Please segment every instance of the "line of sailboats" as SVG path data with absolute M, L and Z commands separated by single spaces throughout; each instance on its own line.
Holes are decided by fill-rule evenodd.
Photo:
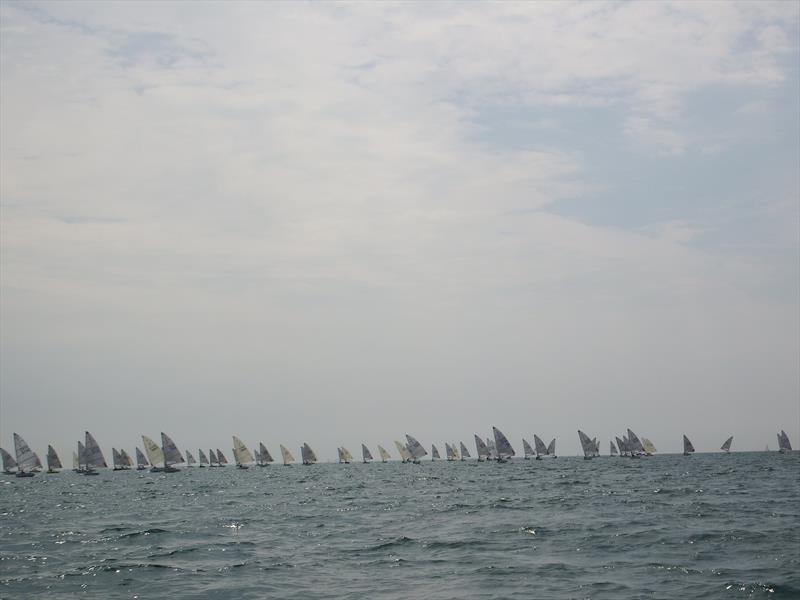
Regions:
M 229 463 L 221 449 L 198 450 L 197 460 L 188 449 L 184 456 L 170 436 L 161 431 L 160 445 L 148 436 L 141 435 L 144 451 L 135 447 L 136 463 L 124 449 L 112 448 L 113 471 L 136 469 L 160 473 L 173 473 L 181 470 L 175 465 L 184 464 L 190 467 L 224 467 Z M 38 456 L 18 433 L 13 433 L 15 456 L 0 447 L 3 472 L 20 477 L 31 477 L 44 468 Z M 73 451 L 73 472 L 89 476 L 98 474 L 98 468 L 109 468 L 102 450 L 92 434 L 86 430 L 83 441 L 77 441 L 77 451 Z M 498 428 L 492 427 L 492 436 L 484 439 L 474 434 L 477 462 L 494 461 L 502 464 L 517 455 L 506 436 Z M 610 441 L 609 456 L 637 458 L 656 454 L 657 450 L 648 438 L 640 438 L 629 427 L 625 434 Z M 248 469 L 252 464 L 264 468 L 275 461 L 262 441 L 253 454 L 238 436 L 233 436 L 232 453 L 237 469 Z M 413 436 L 405 434 L 405 443 L 394 441 L 401 462 L 419 464 L 429 451 Z M 534 446 L 522 438 L 523 459 L 556 458 L 556 439 L 546 445 L 538 435 L 534 434 Z M 449 463 L 473 458 L 463 442 L 445 442 L 445 458 Z M 578 435 L 584 459 L 591 459 L 600 456 L 600 442 L 578 429 Z M 46 456 L 47 473 L 56 473 L 63 468 L 61 460 L 52 445 L 48 445 Z M 312 465 L 318 462 L 317 456 L 307 442 L 300 447 L 302 465 Z M 792 448 L 787 434 L 782 429 L 777 435 L 779 453 L 791 452 Z M 349 464 L 355 460 L 352 454 L 345 446 L 337 447 L 338 463 Z M 287 447 L 279 445 L 282 462 L 286 467 L 297 461 Z M 696 451 L 688 436 L 683 434 L 683 456 L 690 456 Z M 361 443 L 362 462 L 366 464 L 374 461 L 370 448 Z M 381 462 L 392 460 L 389 452 L 379 444 L 377 450 Z M 431 444 L 430 461 L 443 460 L 436 444 Z M 730 435 L 719 449 L 724 453 L 730 453 L 733 441 Z

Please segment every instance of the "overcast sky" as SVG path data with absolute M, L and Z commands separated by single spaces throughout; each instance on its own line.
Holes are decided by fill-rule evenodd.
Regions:
M 496 424 L 521 451 L 521 437 L 557 438 L 560 454 L 578 452 L 577 428 L 603 441 L 629 427 L 664 451 L 678 451 L 685 432 L 700 451 L 715 450 L 731 434 L 735 451 L 774 448 L 780 428 L 800 447 L 800 199 L 798 2 L 574 3 L 29 3 L 0 4 L 0 188 L 2 207 L 0 238 L 0 445 L 13 450 L 13 430 L 42 453 L 50 442 L 65 455 L 88 428 L 104 448 L 133 446 L 166 430 L 182 448 L 230 447 L 232 434 L 277 452 L 279 442 L 295 450 L 306 440 L 322 459 L 334 459 L 336 446 L 383 445 L 394 455 L 394 440 L 409 432 L 427 446 L 489 434 Z

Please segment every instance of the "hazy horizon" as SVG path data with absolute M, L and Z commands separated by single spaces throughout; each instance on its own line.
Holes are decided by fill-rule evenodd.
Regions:
M 278 443 L 295 451 L 307 441 L 321 460 L 333 460 L 342 444 L 358 458 L 360 442 L 396 453 L 393 442 L 409 432 L 428 448 L 488 435 L 500 427 L 521 455 L 521 438 L 556 438 L 559 455 L 579 451 L 577 428 L 607 443 L 629 427 L 664 452 L 678 452 L 685 433 L 699 452 L 715 450 L 732 434 L 734 451 L 774 449 L 780 428 L 800 448 L 800 4 L 779 2 L 605 3 L 186 3 L 1 2 L 0 7 L 0 445 L 13 453 L 12 431 L 20 433 L 40 456 L 52 443 L 68 467 L 71 447 L 89 429 L 106 452 L 167 432 L 182 450 L 230 449 L 232 434 L 251 446 L 262 440 L 277 459 Z

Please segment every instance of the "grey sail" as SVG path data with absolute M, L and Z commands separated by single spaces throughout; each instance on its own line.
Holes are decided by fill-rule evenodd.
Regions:
M 207 457 L 202 449 L 198 449 L 198 461 L 201 466 L 208 464 L 209 464 L 209 461 Z
M 616 437 L 616 443 L 619 450 L 620 456 L 624 456 L 626 449 L 623 440 L 618 437 Z
M 362 458 L 364 463 L 366 463 L 373 460 L 373 457 L 369 449 L 362 443 Z
M 149 465 L 148 461 L 143 452 L 137 447 L 135 449 L 137 467 L 145 467 Z
M 90 432 L 86 431 L 85 434 L 85 455 L 84 464 L 89 467 L 107 467 L 107 464 L 102 452 L 98 444 Z
M 499 458 L 505 458 L 515 456 L 515 452 L 508 439 L 500 430 L 493 426 L 493 434 L 496 448 Z
M 79 469 L 80 465 L 78 455 L 75 451 L 72 452 L 73 462 L 73 470 L 77 471 Z
M 634 453 L 644 454 L 644 448 L 642 443 L 636 434 L 629 428 L 627 430 L 628 435 L 627 437 L 629 444 L 629 450 Z
M 445 448 L 446 460 L 449 461 L 453 461 L 455 460 L 454 453 L 453 449 L 450 444 L 446 442 L 445 444 Z
M 534 434 L 534 441 L 535 451 L 536 455 L 548 455 L 547 449 L 544 443 L 538 435 Z
M 315 463 L 317 460 L 316 455 L 307 443 L 304 443 L 301 448 L 301 457 L 303 465 L 309 465 Z
M 186 464 L 191 466 L 192 465 L 196 464 L 195 458 L 193 456 L 190 451 L 186 450 Z
M 112 462 L 114 470 L 119 470 L 123 467 L 122 463 L 122 459 L 120 453 L 116 449 L 112 447 Z
M 217 463 L 221 465 L 228 464 L 228 461 L 220 449 L 216 449 L 216 451 Z
M 162 448 L 164 456 L 164 461 L 165 467 L 174 464 L 186 462 L 181 454 L 175 443 L 173 441 L 168 435 L 161 431 Z
M 295 460 L 290 451 L 282 445 L 280 445 L 280 448 L 282 456 L 283 464 L 288 465 L 294 462 Z
M 523 443 L 523 447 L 524 457 L 527 459 L 531 457 L 531 456 L 535 456 L 536 453 L 528 441 L 523 438 L 522 443 Z
M 82 468 L 85 464 L 85 453 L 86 455 L 84 444 L 80 441 L 78 441 L 78 458 L 79 468 Z
M 14 433 L 15 457 L 19 471 L 28 471 L 41 466 L 41 462 L 35 452 L 33 452 L 23 438 L 16 433 Z
M 479 461 L 483 461 L 489 457 L 489 450 L 487 446 L 483 440 L 476 434 L 474 436 L 476 447 L 477 456 Z
M 695 452 L 695 449 L 692 443 L 684 433 L 683 438 L 683 454 L 688 455 Z
M 210 449 L 208 454 L 210 467 L 211 466 L 219 466 L 219 462 L 217 457 L 216 454 L 213 449 Z
M 495 441 L 487 437 L 486 440 L 486 445 L 489 451 L 489 456 L 487 457 L 491 460 L 495 460 L 497 457 L 497 451 Z
M 395 440 L 394 442 L 400 456 L 402 462 L 409 462 L 413 459 L 412 455 L 407 446 L 400 443 L 399 441 Z
M 792 447 L 789 440 L 788 436 L 784 430 L 781 430 L 778 436 L 778 440 L 779 452 L 784 453 L 792 451 Z
M 122 463 L 125 467 L 130 467 L 134 466 L 133 460 L 132 459 L 128 453 L 123 449 L 120 450 L 120 455 Z
M 60 460 L 55 450 L 52 445 L 48 445 L 48 451 L 46 457 L 48 466 L 48 470 L 51 471 L 55 469 L 59 469 L 63 468 Z
M 552 457 L 555 458 L 556 454 L 556 442 L 555 438 L 553 438 L 547 448 L 547 455 Z
M 16 468 L 17 464 L 15 460 L 11 455 L 11 454 L 4 449 L 0 447 L 0 457 L 2 457 L 3 471 L 6 473 L 12 473 L 11 469 Z
M 595 457 L 595 445 L 592 439 L 589 438 L 585 433 L 578 429 L 579 438 L 584 455 L 584 459 L 589 459 Z
M 722 451 L 727 453 L 730 452 L 731 445 L 733 440 L 733 436 L 730 436 L 728 439 L 727 438 L 721 447 Z
M 441 459 L 440 454 L 436 446 L 432 444 L 432 450 L 431 454 L 432 460 Z
M 349 464 L 349 463 L 353 461 L 353 457 L 349 450 L 344 447 L 341 447 L 342 453 L 343 459 L 344 457 L 344 462 Z
M 382 446 L 378 445 L 378 451 L 381 458 L 382 462 L 386 462 L 390 459 L 390 455 L 389 454 Z
M 259 446 L 261 461 L 264 465 L 275 461 L 263 443 L 259 443 Z
M 594 450 L 595 456 L 599 456 L 600 451 L 599 446 L 599 442 L 597 438 L 593 438 Z
M 341 447 L 337 447 L 338 461 L 341 464 L 345 462 L 343 450 Z
M 466 458 L 470 458 L 471 456 L 467 448 L 464 444 L 463 442 L 459 442 L 460 448 L 460 453 L 461 457 L 460 458 L 461 460 L 465 460 Z
M 610 456 L 615 456 L 618 454 L 616 446 L 615 446 L 613 441 L 609 441 L 610 447 Z
M 407 447 L 412 456 L 415 460 L 419 460 L 422 457 L 428 454 L 422 445 L 412 436 L 406 434 L 405 436 L 407 440 Z

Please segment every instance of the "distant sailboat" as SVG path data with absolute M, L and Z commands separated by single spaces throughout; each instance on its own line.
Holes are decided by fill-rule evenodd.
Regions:
M 112 457 L 113 471 L 117 471 L 124 470 L 125 466 L 122 459 L 121 455 L 117 449 L 112 447 Z
M 618 452 L 616 446 L 615 446 L 613 441 L 609 441 L 610 447 L 610 456 L 617 456 Z
M 489 454 L 487 457 L 488 460 L 496 460 L 498 457 L 496 445 L 493 439 L 487 437 L 485 442 L 489 452 Z
M 72 453 L 73 472 L 79 472 L 80 468 L 80 464 L 78 455 L 74 450 Z
M 436 446 L 432 444 L 431 461 L 438 460 L 442 459 L 441 458 L 440 454 Z
M 407 440 L 407 448 L 410 453 L 415 464 L 419 464 L 421 458 L 428 454 L 422 445 L 412 436 L 406 434 L 405 436 Z
M 621 457 L 625 456 L 626 452 L 626 446 L 624 441 L 618 437 L 615 437 L 617 446 L 619 451 L 619 456 Z
M 341 453 L 341 457 L 340 455 L 341 461 L 345 464 L 349 464 L 353 461 L 353 457 L 351 453 L 344 447 L 340 447 Z
M 162 448 L 164 459 L 164 467 L 163 472 L 166 472 L 170 473 L 179 471 L 179 469 L 171 465 L 184 463 L 185 461 L 177 446 L 169 436 L 161 431 Z
M 655 447 L 651 441 L 647 438 L 643 438 L 642 443 L 646 456 L 650 456 L 654 455 L 657 451 Z
M 143 435 L 141 436 L 147 457 L 147 459 L 151 466 L 150 472 L 159 472 L 163 471 L 163 467 L 158 467 L 159 463 L 164 463 L 164 454 L 161 447 L 153 440 L 147 436 Z
M 303 465 L 312 465 L 317 462 L 317 458 L 315 454 L 308 444 L 305 442 L 301 448 L 301 457 Z
M 191 452 L 187 450 L 186 453 L 186 462 L 187 466 L 193 466 L 197 463 Z
M 233 435 L 233 454 L 236 467 L 240 469 L 245 469 L 249 468 L 248 464 L 254 462 L 254 458 L 252 454 L 239 437 Z
M 779 434 L 777 434 L 778 440 L 779 452 L 784 453 L 791 452 L 792 448 L 788 436 L 784 430 L 781 430 Z
M 522 441 L 523 445 L 524 457 L 525 460 L 529 460 L 531 456 L 535 456 L 536 454 L 534 450 L 531 446 L 529 442 L 523 438 Z
M 3 469 L 3 473 L 8 474 L 13 474 L 16 472 L 11 469 L 17 469 L 17 464 L 15 460 L 11 455 L 11 454 L 4 449 L 0 448 L 0 455 L 2 458 Z
M 364 464 L 366 464 L 372 461 L 373 457 L 370 451 L 363 442 L 361 446 L 362 450 L 362 459 Z
M 218 466 L 222 467 L 223 466 L 228 464 L 227 458 L 224 455 L 221 450 L 217 448 L 216 450 L 216 454 Z
M 33 452 L 23 438 L 16 433 L 13 434 L 15 449 L 16 461 L 18 469 L 14 476 L 19 477 L 33 477 L 35 473 L 34 469 L 43 467 L 37 454 Z
M 137 466 L 137 470 L 145 470 L 149 466 L 149 462 L 142 451 L 136 446 L 135 450 Z
M 689 456 L 696 451 L 692 443 L 684 433 L 683 438 L 683 456 Z
M 505 462 L 511 457 L 515 456 L 515 452 L 506 436 L 497 428 L 493 426 L 493 432 L 495 447 L 497 451 L 497 458 L 498 462 Z
M 555 438 L 553 438 L 547 448 L 547 455 L 554 459 L 556 458 L 556 442 Z
M 399 441 L 395 440 L 394 442 L 399 454 L 401 458 L 401 463 L 407 463 L 412 461 L 412 457 L 410 452 L 408 448 Z
M 261 468 L 270 465 L 268 464 L 275 461 L 267 449 L 261 441 L 259 444 L 259 457 L 258 464 Z
M 209 449 L 209 467 L 218 467 L 222 466 L 219 462 L 216 454 L 213 449 Z
M 90 432 L 85 431 L 85 442 L 83 454 L 83 462 L 85 469 L 82 473 L 86 475 L 97 475 L 95 468 L 107 468 L 108 465 L 98 444 Z
M 474 435 L 475 445 L 476 443 L 477 458 L 478 462 L 483 462 L 489 459 L 490 455 L 489 449 L 485 442 L 476 434 Z
M 198 449 L 198 458 L 199 468 L 205 468 L 209 463 L 209 461 L 207 457 L 202 449 Z
M 632 458 L 637 458 L 644 454 L 644 448 L 641 442 L 636 434 L 629 428 L 627 429 L 628 437 L 627 435 L 629 453 Z
M 463 461 L 467 458 L 471 458 L 471 456 L 467 448 L 463 442 L 459 442 L 460 448 L 460 460 Z
M 123 449 L 120 450 L 120 456 L 125 469 L 131 469 L 134 465 L 133 461 L 129 454 Z
M 282 453 L 282 458 L 284 466 L 290 466 L 296 460 L 292 455 L 289 450 L 282 445 L 280 445 L 281 455 Z
M 730 436 L 723 444 L 720 449 L 725 453 L 729 453 L 733 439 L 733 436 Z
M 457 448 L 455 443 L 453 443 L 450 445 L 454 461 L 460 459 L 460 454 Z
M 387 462 L 390 458 L 389 454 L 382 446 L 378 445 L 378 451 L 380 456 L 383 463 Z
M 535 456 L 536 460 L 542 460 L 542 456 L 546 456 L 548 454 L 548 450 L 543 441 L 538 435 L 534 434 Z
M 595 457 L 595 452 L 596 450 L 594 441 L 588 437 L 585 433 L 578 429 L 578 433 L 585 460 L 588 460 Z

